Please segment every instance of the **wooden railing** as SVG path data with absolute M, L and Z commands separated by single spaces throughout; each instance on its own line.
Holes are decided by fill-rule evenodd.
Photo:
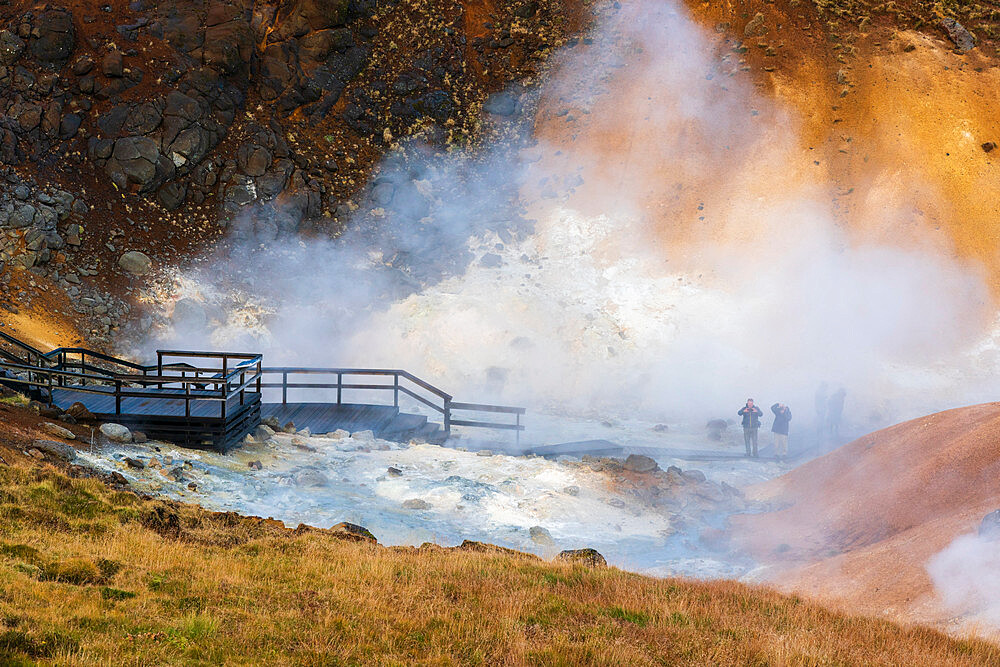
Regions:
M 336 389 L 336 404 L 344 404 L 344 390 L 360 390 L 391 391 L 393 395 L 393 406 L 399 408 L 400 393 L 408 396 L 443 415 L 443 429 L 450 433 L 452 426 L 459 426 L 517 431 L 519 435 L 525 428 L 521 421 L 526 408 L 472 403 L 456 402 L 453 396 L 404 370 L 392 369 L 326 368 L 303 367 L 263 367 L 262 375 L 281 375 L 281 381 L 263 382 L 259 385 L 262 389 L 281 389 L 281 403 L 288 403 L 288 390 L 304 389 L 313 392 L 331 392 Z M 457 412 L 481 412 L 513 415 L 513 423 L 467 419 L 456 419 L 453 414 Z M 350 381 L 352 377 L 391 377 L 391 382 L 378 383 Z M 319 382 L 306 382 L 290 376 L 327 376 L 331 381 Z

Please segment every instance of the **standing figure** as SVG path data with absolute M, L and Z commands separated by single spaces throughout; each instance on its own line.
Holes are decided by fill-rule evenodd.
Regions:
M 829 397 L 827 411 L 827 421 L 829 434 L 835 438 L 839 436 L 840 423 L 843 411 L 846 394 L 845 388 L 841 387 Z
M 744 406 L 738 411 L 738 415 L 742 417 L 742 424 L 744 432 L 744 437 L 747 457 L 758 457 L 758 430 L 760 426 L 760 418 L 762 415 L 762 411 L 754 405 L 754 400 L 750 397 Z
M 792 417 L 791 412 L 787 405 L 776 403 L 770 407 L 774 415 L 774 419 L 772 427 L 773 442 L 777 458 L 780 460 L 786 460 L 788 449 L 788 437 L 789 423 Z

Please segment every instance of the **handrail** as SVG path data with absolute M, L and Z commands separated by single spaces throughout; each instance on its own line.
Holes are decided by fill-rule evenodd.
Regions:
M 258 386 L 262 389 L 281 389 L 283 404 L 288 402 L 288 389 L 337 390 L 337 405 L 343 403 L 343 390 L 350 389 L 394 391 L 394 407 L 398 407 L 400 392 L 444 415 L 444 431 L 450 432 L 452 426 L 464 426 L 518 431 L 518 436 L 525 428 L 521 423 L 521 415 L 526 413 L 526 408 L 473 403 L 455 402 L 451 395 L 406 371 L 397 369 L 345 368 L 292 367 L 264 367 L 260 369 L 262 375 L 281 374 L 281 382 L 260 382 Z M 515 423 L 502 423 L 489 421 L 455 420 L 451 414 L 455 411 L 485 412 L 515 415 Z M 368 384 L 345 382 L 343 377 L 351 375 L 393 377 L 393 384 Z M 289 382 L 288 375 L 322 375 L 336 375 L 336 382 Z M 408 381 L 439 399 L 435 401 L 400 383 L 400 379 Z
M 238 399 L 240 405 L 245 405 L 247 390 L 261 395 L 264 389 L 282 389 L 282 403 L 286 403 L 288 389 L 337 390 L 337 404 L 343 404 L 343 390 L 393 391 L 393 406 L 398 408 L 401 393 L 444 415 L 444 431 L 450 432 L 453 425 L 522 431 L 521 416 L 526 413 L 525 408 L 454 401 L 453 396 L 407 371 L 400 369 L 294 367 L 263 367 L 261 354 L 253 353 L 170 350 L 157 350 L 157 364 L 144 365 L 81 347 L 61 347 L 44 353 L 0 330 L 0 341 L 6 341 L 27 353 L 28 359 L 24 360 L 0 348 L 0 356 L 14 361 L 0 361 L 0 369 L 12 370 L 14 375 L 3 380 L 47 389 L 51 405 L 54 388 L 70 384 L 74 391 L 114 395 L 117 414 L 121 414 L 121 398 L 158 398 L 185 401 L 185 416 L 190 416 L 191 401 L 215 401 L 221 403 L 221 417 L 225 418 L 229 401 Z M 453 411 L 480 412 L 515 415 L 515 423 L 453 419 Z M 180 361 L 164 363 L 164 357 L 211 359 L 221 360 L 221 367 L 201 367 Z M 288 382 L 288 375 L 336 375 L 336 382 Z M 376 384 L 344 381 L 344 376 L 392 377 L 392 384 Z M 142 373 L 124 373 L 87 363 L 89 358 Z M 282 382 L 263 382 L 263 375 L 281 374 Z M 129 389 L 135 385 L 143 387 L 142 392 Z M 68 355 L 79 355 L 79 361 L 68 359 Z M 16 373 L 28 374 L 26 379 Z M 181 374 L 168 375 L 165 371 Z

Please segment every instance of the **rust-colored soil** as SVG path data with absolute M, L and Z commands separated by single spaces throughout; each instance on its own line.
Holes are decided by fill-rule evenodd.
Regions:
M 1000 506 L 1000 402 L 942 412 L 901 424 L 863 437 L 780 478 L 751 490 L 758 497 L 784 509 L 762 514 L 737 517 L 733 522 L 735 545 L 771 566 L 764 576 L 785 591 L 795 591 L 852 612 L 936 625 L 958 631 L 967 629 L 965 622 L 977 609 L 946 609 L 938 598 L 926 569 L 928 560 L 961 535 L 975 532 L 984 515 Z

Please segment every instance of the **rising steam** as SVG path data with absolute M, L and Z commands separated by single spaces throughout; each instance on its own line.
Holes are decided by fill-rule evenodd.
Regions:
M 185 305 L 175 312 L 171 342 L 196 347 L 249 347 L 265 351 L 269 363 L 405 367 L 470 400 L 502 400 L 580 413 L 638 410 L 649 419 L 695 421 L 732 412 L 750 394 L 765 404 L 781 399 L 809 415 L 814 387 L 823 379 L 848 387 L 850 418 L 869 425 L 978 398 L 996 386 L 985 355 L 996 347 L 984 334 L 990 310 L 989 295 L 977 270 L 911 238 L 895 246 L 870 244 L 837 223 L 824 170 L 796 133 L 796 117 L 756 94 L 739 73 L 738 55 L 709 39 L 673 2 L 608 11 L 594 33 L 594 44 L 563 51 L 541 96 L 534 135 L 470 156 L 452 154 L 386 165 L 378 177 L 393 184 L 397 196 L 385 219 L 357 220 L 344 238 L 332 241 L 273 238 L 259 251 L 260 238 L 250 234 L 243 254 L 230 265 L 223 283 L 192 270 L 177 280 Z M 272 211 L 255 209 L 242 224 L 258 231 Z M 899 177 L 901 191 L 913 184 Z

